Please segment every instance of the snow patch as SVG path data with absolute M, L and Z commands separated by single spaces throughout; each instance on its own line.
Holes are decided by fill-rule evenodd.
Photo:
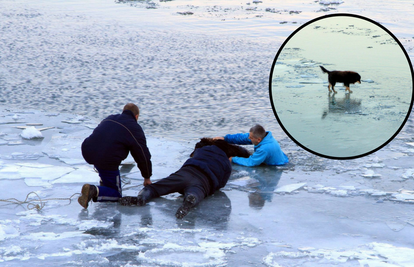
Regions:
M 22 138 L 27 139 L 40 139 L 44 138 L 41 132 L 38 130 L 33 126 L 29 126 L 22 131 L 21 136 Z

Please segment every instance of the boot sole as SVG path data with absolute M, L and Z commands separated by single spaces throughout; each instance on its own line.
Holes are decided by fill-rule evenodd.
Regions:
M 123 197 L 118 200 L 119 203 L 123 206 L 129 206 L 138 205 L 138 202 L 137 197 L 125 196 L 127 197 Z
M 81 195 L 78 199 L 78 203 L 85 209 L 89 208 L 88 207 L 89 200 L 90 186 L 89 184 L 84 184 L 81 190 Z
M 185 198 L 184 202 L 181 207 L 179 207 L 176 213 L 176 218 L 181 219 L 185 217 L 188 213 L 190 210 L 190 209 L 194 207 L 196 202 L 196 199 L 194 195 L 189 195 Z

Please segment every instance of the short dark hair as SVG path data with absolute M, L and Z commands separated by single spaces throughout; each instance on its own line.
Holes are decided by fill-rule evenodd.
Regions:
M 262 139 L 266 136 L 266 132 L 265 130 L 261 125 L 257 124 L 251 128 L 249 132 L 253 134 L 252 135 L 256 138 L 260 138 Z
M 139 110 L 138 106 L 132 103 L 128 103 L 124 106 L 123 111 L 127 110 L 131 110 L 129 111 L 133 112 L 134 116 L 139 115 Z

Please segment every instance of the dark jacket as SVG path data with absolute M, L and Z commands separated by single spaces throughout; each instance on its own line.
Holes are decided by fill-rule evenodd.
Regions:
M 196 149 L 192 158 L 188 159 L 183 166 L 195 166 L 202 170 L 209 178 L 211 182 L 213 188 L 211 188 L 210 193 L 211 194 L 215 191 L 225 186 L 230 176 L 232 168 L 230 162 L 225 153 L 221 149 L 216 146 L 212 145 L 213 146 L 207 146 Z
M 137 163 L 143 177 L 150 178 L 152 174 L 152 169 L 151 156 L 148 148 L 146 144 L 146 137 L 141 127 L 137 122 L 132 112 L 126 109 L 122 114 L 110 115 L 97 126 L 89 137 L 84 140 L 81 148 L 84 159 L 90 164 L 92 164 L 101 169 L 106 170 L 118 170 L 120 163 L 127 157 L 129 151 Z

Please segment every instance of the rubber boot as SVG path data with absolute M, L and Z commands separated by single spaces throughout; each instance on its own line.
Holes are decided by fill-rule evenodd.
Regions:
M 88 184 L 84 184 L 81 190 L 81 195 L 78 199 L 78 203 L 85 209 L 89 208 L 88 207 L 89 202 L 93 199 L 91 198 L 97 197 L 97 190 L 96 186 Z

